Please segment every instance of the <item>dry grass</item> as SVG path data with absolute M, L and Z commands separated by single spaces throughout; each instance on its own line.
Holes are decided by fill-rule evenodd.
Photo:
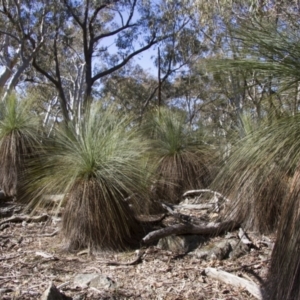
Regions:
M 289 182 L 288 178 L 280 168 L 276 165 L 271 166 L 268 171 L 258 168 L 254 169 L 250 168 L 250 162 L 244 170 L 242 168 L 242 163 L 246 163 L 246 161 L 240 161 L 239 169 L 230 177 L 230 173 L 221 174 L 223 182 L 224 183 L 220 184 L 221 180 L 218 176 L 215 184 L 217 190 L 221 190 L 231 200 L 224 213 L 226 218 L 242 223 L 245 227 L 265 234 L 276 231 L 281 214 L 282 204 L 288 190 L 288 186 Z
M 105 184 L 101 184 L 97 179 L 93 178 L 87 180 L 80 180 L 73 185 L 68 194 L 68 200 L 64 212 L 62 227 L 62 232 L 70 250 L 77 250 L 87 247 L 91 249 L 124 249 L 137 242 L 141 232 L 137 223 L 128 205 L 124 200 L 124 195 L 116 189 L 107 187 Z
M 210 172 L 206 164 L 203 160 L 202 155 L 194 152 L 182 151 L 184 152 L 168 156 L 162 157 L 156 171 L 156 175 L 159 180 L 155 189 L 155 194 L 158 199 L 164 199 L 171 203 L 178 203 L 180 200 L 184 192 L 191 189 L 200 189 L 208 186 L 211 180 Z

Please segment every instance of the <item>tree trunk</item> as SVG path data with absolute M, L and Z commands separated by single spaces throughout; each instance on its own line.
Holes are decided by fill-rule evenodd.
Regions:
M 266 286 L 267 295 L 265 299 L 272 300 L 296 300 L 300 299 L 300 257 L 299 255 L 300 243 L 300 167 L 299 165 L 295 173 L 291 186 L 292 188 L 290 196 L 286 200 L 284 205 L 280 222 L 277 234 L 277 238 L 275 244 L 271 259 L 271 263 Z

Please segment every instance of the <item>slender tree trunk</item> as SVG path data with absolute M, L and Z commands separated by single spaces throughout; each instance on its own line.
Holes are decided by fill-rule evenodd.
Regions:
M 22 74 L 29 66 L 30 60 L 23 60 L 23 62 L 21 66 L 18 69 L 11 79 L 6 89 L 5 90 L 4 94 L 2 99 L 4 100 L 12 91 L 15 87 L 17 84 L 19 79 Z
M 10 68 L 6 67 L 5 68 L 3 72 L 0 76 L 0 89 L 3 89 L 6 83 L 10 77 L 12 73 L 12 70 Z
M 161 90 L 161 62 L 160 49 L 158 46 L 158 107 L 159 109 L 162 103 Z

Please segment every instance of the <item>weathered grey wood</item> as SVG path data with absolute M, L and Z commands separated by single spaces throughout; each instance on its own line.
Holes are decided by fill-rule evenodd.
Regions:
M 251 245 L 253 245 L 252 241 L 249 239 L 245 231 L 241 228 L 239 228 L 239 230 L 238 235 L 242 243 L 243 243 L 250 246 Z
M 13 216 L 4 220 L 0 222 L 0 225 L 4 225 L 3 224 L 12 222 L 16 223 L 25 221 L 26 222 L 44 222 L 48 220 L 49 218 L 50 217 L 46 214 L 42 214 L 44 215 L 33 217 L 35 216 L 31 217 L 27 215 L 25 215 Z
M 262 300 L 263 298 L 262 293 L 263 295 L 261 288 L 256 284 L 255 283 L 242 278 L 227 272 L 213 268 L 206 268 L 205 270 L 205 274 L 210 277 L 239 288 L 243 288 L 245 289 L 255 297 Z
M 183 196 L 184 197 L 185 197 L 192 194 L 207 193 L 211 193 L 218 197 L 219 197 L 223 199 L 228 202 L 231 201 L 228 198 L 224 197 L 221 193 L 208 189 L 201 189 L 197 190 L 190 190 L 184 193 Z
M 206 203 L 208 204 L 188 204 L 174 205 L 173 208 L 181 210 L 179 209 L 182 209 L 196 210 L 213 209 L 215 206 L 215 204 L 211 203 Z
M 178 224 L 161 229 L 153 231 L 148 234 L 143 238 L 143 242 L 147 244 L 164 237 L 174 234 L 191 234 L 210 235 L 214 235 L 219 234 L 227 230 L 231 230 L 237 227 L 238 224 L 232 221 L 228 221 L 230 222 L 199 224 L 200 225 L 186 224 Z

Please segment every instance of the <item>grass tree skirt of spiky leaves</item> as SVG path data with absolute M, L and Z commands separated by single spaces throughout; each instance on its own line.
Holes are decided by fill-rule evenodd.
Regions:
M 272 300 L 296 300 L 300 299 L 300 258 L 299 254 L 300 244 L 300 165 L 294 174 L 290 196 L 287 198 L 283 207 L 281 219 L 277 234 L 277 238 L 275 244 L 272 254 L 269 272 L 268 275 L 266 289 L 266 295 L 265 299 Z
M 120 249 L 132 246 L 137 242 L 140 234 L 138 225 L 128 205 L 124 200 L 124 195 L 114 187 L 107 186 L 106 183 L 96 178 L 90 178 L 89 180 L 78 180 L 70 190 L 66 207 L 64 212 L 63 221 L 62 232 L 68 244 L 68 249 L 81 249 L 87 247 L 91 249 Z
M 232 146 L 232 152 L 226 160 L 222 169 L 214 181 L 213 188 L 232 200 L 226 206 L 225 213 L 227 218 L 242 224 L 252 230 L 258 231 L 264 234 L 276 231 L 281 215 L 283 202 L 289 190 L 290 178 L 295 168 L 295 163 L 299 158 L 300 140 L 299 121 L 299 115 L 288 117 L 283 117 L 278 120 L 274 120 L 271 122 L 261 123 L 259 127 L 249 132 Z
M 158 199 L 164 199 L 171 203 L 178 203 L 180 200 L 183 193 L 188 190 L 207 187 L 211 179 L 209 169 L 201 156 L 196 152 L 182 151 L 181 153 L 174 154 L 161 157 L 156 172 L 158 179 L 155 192 Z
M 199 130 L 191 128 L 187 123 L 185 112 L 168 108 L 159 107 L 159 110 L 153 112 L 148 117 L 144 125 L 144 129 L 147 136 L 150 139 L 152 147 L 151 151 L 153 160 L 157 166 L 155 173 L 156 179 L 153 189 L 155 199 L 165 200 L 172 203 L 178 203 L 183 193 L 188 190 L 207 187 L 211 180 L 211 167 L 214 161 L 214 150 L 205 140 L 205 135 Z
M 17 197 L 21 190 L 26 170 L 26 161 L 34 153 L 36 148 L 40 143 L 37 129 L 39 128 L 37 118 L 30 112 L 30 101 L 27 99 L 18 99 L 13 95 L 9 95 L 0 105 L 1 114 L 0 117 L 0 187 L 8 197 Z
M 129 118 L 121 115 L 117 110 L 111 109 L 104 110 L 97 106 L 86 112 L 80 123 L 67 126 L 59 126 L 48 145 L 40 155 L 42 163 L 31 164 L 30 182 L 26 185 L 30 188 L 28 195 L 35 193 L 33 205 L 43 204 L 43 194 L 65 194 L 63 209 L 63 224 L 62 231 L 66 244 L 70 250 L 78 250 L 83 248 L 104 249 L 123 249 L 132 245 L 139 237 L 140 227 L 135 220 L 132 210 L 139 206 L 145 205 L 146 198 L 145 169 L 142 160 L 148 147 L 145 141 L 141 139 L 137 128 L 135 128 Z M 128 197 L 131 198 L 132 209 L 124 199 Z M 143 202 L 134 201 L 137 194 Z

